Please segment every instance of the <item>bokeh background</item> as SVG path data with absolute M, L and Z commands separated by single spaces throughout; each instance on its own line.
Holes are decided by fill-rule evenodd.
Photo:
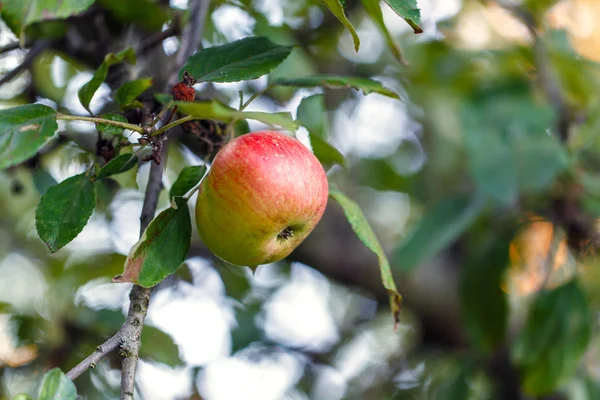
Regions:
M 136 395 L 144 399 L 270 400 L 407 399 L 600 399 L 600 363 L 596 316 L 600 305 L 595 220 L 600 212 L 599 111 L 600 1 L 580 0 L 512 2 L 528 12 L 539 35 L 537 39 L 519 16 L 493 1 L 419 0 L 424 34 L 418 34 L 382 2 L 384 22 L 402 46 L 409 68 L 394 59 L 381 32 L 357 1 L 347 0 L 344 7 L 363 44 L 355 53 L 351 36 L 319 0 L 212 0 L 202 42 L 205 48 L 253 35 L 264 35 L 276 43 L 297 45 L 289 58 L 272 73 L 252 82 L 196 85 L 198 96 L 217 98 L 236 106 L 240 89 L 248 97 L 278 77 L 297 77 L 323 73 L 372 77 L 401 95 L 402 101 L 351 90 L 274 88 L 251 104 L 248 110 L 293 112 L 307 95 L 325 94 L 312 111 L 316 120 L 325 115 L 328 140 L 344 155 L 344 165 L 329 168 L 329 179 L 360 204 L 389 256 L 404 304 L 396 333 L 375 256 L 357 240 L 338 205 L 330 204 L 318 228 L 288 260 L 251 270 L 229 266 L 213 258 L 194 233 L 189 259 L 180 270 L 155 288 L 144 332 Z M 0 173 L 0 400 L 22 392 L 35 393 L 40 375 L 54 366 L 69 370 L 121 327 L 131 285 L 110 283 L 121 271 L 127 252 L 138 239 L 139 219 L 149 164 L 96 185 L 100 203 L 86 228 L 74 241 L 52 256 L 36 234 L 34 216 L 37 202 L 48 187 L 82 171 L 93 161 L 97 134 L 92 124 L 61 121 L 58 137 L 37 157 Z M 0 87 L 0 108 L 38 102 L 75 114 L 86 114 L 76 94 L 107 53 L 139 46 L 187 15 L 187 0 L 98 0 L 88 12 L 46 32 L 55 43 L 39 54 L 25 72 Z M 171 36 L 142 52 L 137 64 L 114 67 L 90 106 L 96 114 L 111 108 L 111 91 L 125 80 L 153 75 L 159 87 L 180 41 Z M 118 399 L 119 357 L 113 354 L 77 380 L 78 392 L 87 399 Z M 183 134 L 170 141 L 164 184 L 169 188 L 183 167 L 204 162 L 197 145 Z M 0 54 L 0 72 L 7 73 L 22 62 L 27 52 L 19 49 Z M 547 301 L 539 299 L 567 282 L 578 285 L 576 295 Z M 540 69 L 547 68 L 567 113 L 550 97 Z M 540 363 L 560 371 L 541 371 L 536 385 L 525 379 Z M 0 47 L 19 40 L 2 22 Z M 310 147 L 307 131 L 301 127 L 297 135 Z M 561 138 L 561 120 L 568 124 L 568 138 Z M 531 306 L 537 300 L 542 304 L 531 317 Z M 164 192 L 158 208 L 169 207 Z M 250 121 L 251 130 L 264 127 Z

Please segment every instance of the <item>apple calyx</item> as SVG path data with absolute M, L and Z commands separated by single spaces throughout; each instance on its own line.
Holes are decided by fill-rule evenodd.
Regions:
M 290 227 L 286 227 L 284 230 L 279 233 L 278 237 L 284 240 L 286 240 L 289 238 L 294 236 L 294 232 L 292 228 Z

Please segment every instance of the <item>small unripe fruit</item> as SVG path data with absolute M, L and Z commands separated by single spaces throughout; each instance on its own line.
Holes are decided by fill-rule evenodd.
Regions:
M 297 139 L 281 133 L 270 131 L 263 131 L 243 135 L 230 142 L 217 154 L 208 174 L 202 182 L 196 206 L 196 220 L 199 233 L 207 248 L 222 259 L 232 264 L 252 267 L 281 260 L 290 254 L 312 231 L 320 219 L 326 207 L 328 194 L 328 181 L 324 170 L 317 158 Z

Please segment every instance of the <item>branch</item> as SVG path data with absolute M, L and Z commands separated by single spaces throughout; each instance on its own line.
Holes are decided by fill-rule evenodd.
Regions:
M 166 39 L 171 37 L 178 36 L 181 32 L 181 14 L 176 14 L 173 19 L 173 21 L 167 29 L 154 35 L 143 41 L 139 49 L 139 53 L 143 54 L 156 46 L 160 44 Z
M 121 338 L 121 331 L 120 331 L 105 342 L 97 347 L 96 351 L 89 356 L 72 369 L 66 374 L 69 379 L 74 380 L 82 374 L 89 368 L 95 368 L 96 364 L 103 358 L 113 351 L 119 346 Z
M 4 46 L 0 47 L 0 54 L 3 54 L 21 48 L 20 43 L 19 41 L 15 41 L 17 42 L 10 43 Z
M 135 388 L 135 378 L 141 343 L 141 335 L 151 296 L 151 289 L 134 285 L 130 293 L 130 303 L 126 319 L 117 333 L 103 344 L 93 353 L 66 374 L 74 380 L 89 368 L 93 368 L 97 362 L 111 352 L 119 348 L 119 354 L 123 357 L 121 373 L 121 391 L 120 400 L 132 399 Z M 182 37 L 182 46 L 177 55 L 173 70 L 169 77 L 169 82 L 176 82 L 178 78 L 178 72 L 185 62 L 200 45 L 204 23 L 208 10 L 209 0 L 192 0 L 190 8 L 192 17 Z M 140 219 L 140 237 L 153 219 L 156 211 L 160 193 L 162 189 L 163 164 L 151 163 L 151 167 Z M 56 119 L 77 120 L 83 120 L 93 122 L 106 122 L 103 120 L 90 117 L 79 117 L 60 115 Z M 140 132 L 145 132 L 143 127 L 131 125 L 122 127 Z M 165 113 L 161 120 L 164 129 L 168 125 L 169 113 Z M 150 135 L 156 131 L 156 127 L 150 126 Z M 166 155 L 166 145 L 161 151 Z M 105 121 L 114 125 L 114 121 Z M 166 128 L 161 131 L 166 133 Z
M 121 347 L 123 357 L 121 376 L 121 400 L 132 399 L 135 386 L 135 377 L 141 344 L 141 334 L 150 299 L 151 289 L 135 285 L 132 289 L 130 296 L 130 305 L 126 321 L 122 328 L 123 338 L 123 343 Z M 178 71 L 200 44 L 204 23 L 208 8 L 208 0 L 196 0 L 191 2 L 190 10 L 192 17 L 184 32 L 182 39 L 182 45 L 176 57 L 176 61 L 169 82 L 177 80 Z M 140 237 L 153 218 L 156 211 L 159 196 L 162 186 L 163 165 L 152 163 L 141 216 Z M 168 124 L 167 119 L 171 116 L 166 113 L 162 120 L 163 124 Z M 165 145 L 163 152 L 167 151 Z
M 29 68 L 37 56 L 50 45 L 50 42 L 45 40 L 40 40 L 34 44 L 21 63 L 16 67 L 5 75 L 0 79 L 0 86 L 1 86 L 10 81 L 19 75 L 25 70 Z

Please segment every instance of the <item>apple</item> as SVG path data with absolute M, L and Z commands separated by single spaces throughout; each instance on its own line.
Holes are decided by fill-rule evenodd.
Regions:
M 196 204 L 195 217 L 200 236 L 209 250 L 225 261 L 236 265 L 252 267 L 281 260 L 290 254 L 312 231 L 324 213 L 328 196 L 328 183 L 324 169 L 309 149 L 296 139 L 288 135 L 272 131 L 260 131 L 239 136 L 222 148 L 216 156 L 208 173 L 202 182 Z

